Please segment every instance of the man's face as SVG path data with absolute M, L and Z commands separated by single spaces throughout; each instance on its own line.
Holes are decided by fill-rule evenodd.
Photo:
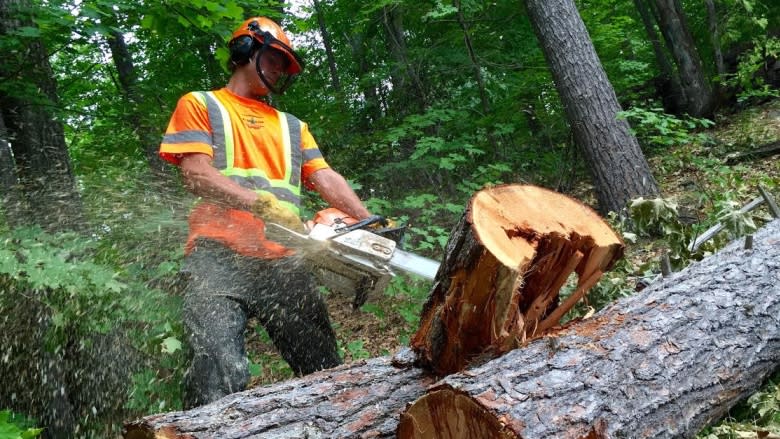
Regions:
M 285 55 L 280 51 L 270 47 L 260 52 L 260 63 L 261 71 L 267 81 L 273 85 L 277 83 L 281 75 L 286 75 L 289 67 L 289 61 Z

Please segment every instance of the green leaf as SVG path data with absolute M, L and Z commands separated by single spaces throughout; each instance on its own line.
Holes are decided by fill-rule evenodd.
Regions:
M 181 349 L 182 344 L 179 340 L 174 337 L 168 337 L 161 342 L 162 352 L 165 353 L 172 354 Z

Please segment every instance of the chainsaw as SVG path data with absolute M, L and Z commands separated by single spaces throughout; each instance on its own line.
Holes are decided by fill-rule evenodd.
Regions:
M 397 271 L 413 274 L 429 280 L 433 280 L 439 267 L 439 262 L 399 249 L 403 237 L 404 227 L 386 227 L 385 218 L 376 215 L 362 220 L 357 220 L 335 208 L 329 208 L 318 212 L 307 227 L 309 233 L 299 233 L 275 223 L 267 223 L 265 231 L 267 238 L 294 250 L 310 261 L 321 284 L 333 292 L 344 294 L 355 294 L 352 306 L 357 309 L 364 304 L 369 296 L 384 291 L 393 276 L 397 275 Z

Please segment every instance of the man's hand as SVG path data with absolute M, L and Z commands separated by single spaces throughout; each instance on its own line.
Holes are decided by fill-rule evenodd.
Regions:
M 261 192 L 251 207 L 251 212 L 257 216 L 262 218 L 265 222 L 275 223 L 297 232 L 301 232 L 305 230 L 301 219 L 294 213 L 281 205 L 276 197 L 269 193 Z

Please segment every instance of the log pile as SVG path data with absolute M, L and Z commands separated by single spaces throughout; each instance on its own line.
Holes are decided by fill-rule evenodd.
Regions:
M 346 365 L 282 383 L 245 391 L 193 410 L 149 416 L 126 424 L 125 438 L 289 438 L 293 437 L 352 438 L 401 438 L 686 437 L 723 415 L 730 407 L 754 390 L 780 363 L 780 221 L 774 221 L 754 236 L 753 250 L 744 250 L 738 242 L 712 257 L 645 289 L 642 293 L 621 300 L 591 318 L 575 322 L 541 336 L 527 325 L 515 325 L 525 331 L 527 344 L 491 361 L 485 354 L 476 359 L 483 362 L 439 380 L 431 370 L 417 366 L 431 361 L 408 349 L 393 359 L 385 357 Z M 462 243 L 481 243 L 456 250 L 451 237 L 442 271 L 469 278 L 466 273 L 451 269 L 452 261 L 481 261 L 475 267 L 492 291 L 512 291 L 508 287 L 494 288 L 496 281 L 478 268 L 491 264 L 498 272 L 521 260 L 533 267 L 535 257 L 511 259 L 513 238 L 506 223 L 497 226 L 508 238 L 502 245 L 499 232 L 490 242 L 483 234 Z M 594 273 L 608 267 L 610 257 L 598 257 L 598 253 L 617 255 L 619 247 L 565 244 L 554 248 L 566 248 L 555 267 L 575 266 L 582 286 L 582 273 Z M 448 310 L 440 303 L 465 303 L 445 297 L 439 303 L 435 297 L 437 287 L 454 294 L 467 289 L 443 288 L 444 279 L 438 277 L 427 308 L 432 328 Z M 456 231 L 474 229 L 474 199 Z M 495 329 L 501 313 L 495 305 L 485 306 L 491 313 L 483 322 Z M 542 323 L 556 309 L 553 305 L 536 320 Z M 503 254 L 490 258 L 485 249 L 503 249 Z M 515 269 L 527 281 L 535 271 Z M 580 269 L 583 260 L 593 260 L 591 271 Z M 477 260 L 463 256 L 480 247 Z M 569 246 L 581 251 L 583 258 L 575 257 Z M 476 208 L 478 229 L 481 206 Z M 517 313 L 527 322 L 527 312 Z M 496 345 L 485 345 L 490 354 Z M 528 291 L 521 281 L 519 291 Z M 481 297 L 477 292 L 464 297 Z M 472 333 L 458 332 L 460 338 Z

